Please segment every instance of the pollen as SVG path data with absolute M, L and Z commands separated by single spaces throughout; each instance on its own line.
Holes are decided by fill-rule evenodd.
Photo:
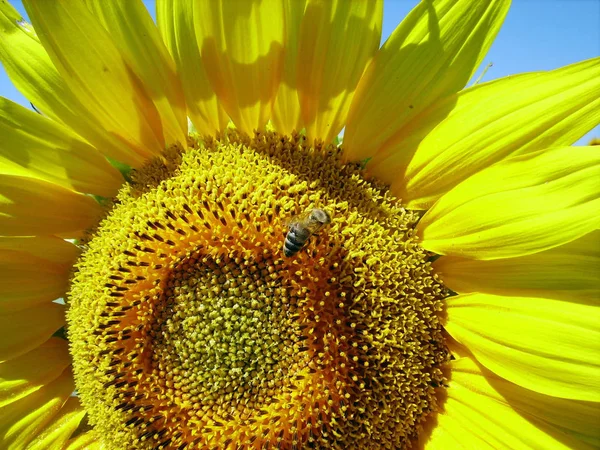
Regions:
M 431 270 L 430 255 L 418 246 L 414 231 L 419 215 L 406 209 L 379 182 L 365 179 L 360 164 L 341 164 L 341 148 L 308 143 L 301 135 L 284 136 L 269 132 L 249 137 L 232 132 L 215 138 L 191 138 L 188 150 L 173 148 L 132 175 L 132 181 L 122 188 L 102 222 L 85 238 L 84 251 L 75 267 L 68 299 L 68 328 L 77 389 L 91 422 L 108 449 L 317 449 L 402 448 L 408 446 L 427 417 L 437 408 L 436 391 L 445 384 L 442 365 L 449 360 L 439 317 L 446 292 Z M 332 221 L 309 238 L 299 252 L 288 258 L 282 253 L 289 220 L 314 208 L 324 209 Z

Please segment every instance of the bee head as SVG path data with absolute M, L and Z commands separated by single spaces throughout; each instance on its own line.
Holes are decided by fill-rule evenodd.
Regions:
M 325 210 L 319 209 L 313 209 L 311 212 L 310 218 L 315 221 L 323 225 L 329 224 L 331 221 L 331 216 Z

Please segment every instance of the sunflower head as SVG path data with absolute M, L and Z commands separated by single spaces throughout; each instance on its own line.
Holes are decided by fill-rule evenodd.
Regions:
M 440 365 L 448 360 L 437 312 L 442 309 L 443 288 L 433 275 L 427 254 L 416 243 L 413 230 L 419 216 L 402 208 L 384 186 L 364 180 L 359 164 L 342 164 L 338 147 L 307 144 L 298 134 L 288 138 L 274 132 L 258 133 L 251 139 L 230 132 L 218 140 L 192 144 L 188 151 L 174 151 L 165 162 L 156 160 L 133 175 L 133 182 L 120 192 L 109 214 L 89 239 L 72 281 L 68 320 L 79 393 L 94 426 L 113 442 L 126 442 L 129 448 L 144 446 L 146 442 L 174 446 L 194 444 L 201 448 L 225 448 L 232 443 L 244 447 L 265 446 L 334 448 L 379 441 L 382 446 L 399 446 L 414 433 L 414 428 L 436 405 L 434 388 L 444 383 Z M 316 235 L 294 256 L 286 259 L 282 251 L 287 219 L 318 206 L 335 217 L 329 227 Z

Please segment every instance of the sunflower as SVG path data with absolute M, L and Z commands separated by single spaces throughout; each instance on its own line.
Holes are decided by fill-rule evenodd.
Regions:
M 39 111 L 40 115 L 4 99 L 0 100 L 0 245 L 2 270 L 0 325 L 0 438 L 5 449 L 213 449 L 590 448 L 599 447 L 600 359 L 600 153 L 597 147 L 569 147 L 600 119 L 600 57 L 548 72 L 521 74 L 465 88 L 500 28 L 509 7 L 509 0 L 421 1 L 380 48 L 382 5 L 381 1 L 213 1 L 157 0 L 157 26 L 140 0 L 71 2 L 25 0 L 31 26 L 4 0 L 0 4 L 0 57 L 12 81 Z M 294 240 L 295 252 L 283 254 L 284 240 Z M 331 217 L 315 226 L 318 209 Z

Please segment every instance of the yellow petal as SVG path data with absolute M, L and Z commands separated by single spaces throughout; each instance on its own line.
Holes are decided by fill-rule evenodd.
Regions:
M 52 236 L 20 237 L 8 237 L 0 236 L 0 249 L 3 253 L 5 260 L 11 260 L 15 262 L 22 259 L 32 263 L 36 259 L 41 259 L 45 260 L 45 264 L 56 266 L 71 266 L 80 253 L 79 248 L 73 244 L 62 239 Z
M 456 296 L 447 299 L 447 323 L 445 327 L 451 336 L 469 349 L 484 366 L 501 376 L 519 385 L 537 392 L 556 397 L 587 401 L 600 401 L 600 327 L 600 307 L 541 298 L 509 297 L 475 293 Z
M 92 198 L 42 180 L 10 175 L 0 175 L 0 235 L 19 236 L 53 234 L 70 235 L 75 236 L 78 231 L 87 229 L 96 224 L 103 211 L 99 204 Z
M 283 2 L 286 27 L 286 32 L 284 46 L 285 51 L 281 83 L 273 104 L 272 121 L 276 130 L 283 134 L 291 134 L 294 130 L 299 131 L 304 128 L 300 114 L 300 107 L 298 95 L 298 45 L 301 25 L 306 5 L 307 0 L 287 0 Z
M 453 256 L 444 256 L 433 262 L 433 268 L 446 286 L 457 293 L 479 292 L 500 295 L 528 297 L 541 297 L 586 302 L 591 302 L 600 299 L 600 231 L 595 231 L 570 243 L 541 252 L 520 257 L 487 261 L 475 260 Z
M 368 66 L 358 86 L 349 113 L 344 136 L 345 156 L 347 160 L 363 160 L 392 147 L 407 136 L 403 128 L 420 113 L 438 99 L 454 94 L 464 87 L 480 63 L 498 32 L 508 10 L 510 1 L 477 0 L 460 2 L 453 0 L 420 2 L 391 35 Z
M 2 137 L 0 144 L 0 173 L 35 177 L 71 189 L 107 197 L 113 196 L 124 181 L 122 176 L 97 150 L 81 139 L 70 130 L 56 122 L 24 108 L 4 98 L 0 98 L 0 133 Z
M 41 387 L 48 384 L 61 375 L 66 367 L 72 362 L 68 350 L 68 343 L 63 339 L 51 338 L 38 347 L 25 354 L 7 361 L 0 363 L 0 408 L 32 393 Z
M 596 448 L 600 447 L 600 429 L 597 425 L 600 414 L 600 403 L 579 401 L 548 396 L 518 386 L 482 368 L 478 367 L 498 393 L 500 398 L 504 399 L 514 409 L 542 430 L 565 443 L 569 443 L 569 448 L 587 448 L 584 442 Z
M 187 104 L 187 112 L 197 131 L 202 135 L 212 135 L 226 128 L 229 118 L 220 105 L 209 81 L 200 56 L 200 50 L 197 44 L 194 25 L 200 19 L 195 19 L 193 3 L 186 0 L 157 0 L 157 21 L 160 33 L 175 61 L 178 75 L 182 82 Z
M 233 2 L 225 0 L 206 1 L 198 0 L 194 5 L 195 30 L 203 64 L 212 87 L 218 97 L 220 102 L 238 129 L 250 135 L 256 129 L 263 129 L 270 117 L 273 98 L 278 89 L 283 58 L 284 19 L 282 2 L 278 0 L 250 0 L 243 2 Z
M 171 57 L 160 36 L 157 28 L 148 11 L 141 0 L 85 0 L 91 11 L 101 22 L 112 37 L 113 41 L 137 76 L 143 83 L 159 114 L 162 125 L 165 144 L 169 146 L 178 143 L 186 147 L 187 123 L 185 101 L 181 83 L 177 76 L 175 64 Z
M 508 156 L 558 146 L 570 145 L 600 122 L 600 57 L 552 71 L 512 76 L 473 87 L 436 103 L 410 126 L 411 138 L 403 140 L 384 155 L 378 155 L 369 162 L 369 172 L 392 184 L 392 190 L 411 208 L 426 209 L 442 195 L 471 175 Z
M 64 325 L 64 306 L 53 302 L 27 309 L 14 312 L 8 312 L 2 311 L 0 314 L 0 328 L 2 331 L 2 340 L 0 340 L 0 361 L 5 361 L 19 356 L 31 351 L 46 341 L 57 330 Z
M 41 430 L 34 440 L 28 445 L 27 450 L 42 450 L 63 448 L 70 437 L 78 428 L 81 421 L 86 414 L 85 410 L 80 403 L 79 398 L 75 397 L 70 397 L 53 420 L 45 428 Z
M 345 123 L 352 98 L 364 69 L 379 47 L 383 14 L 383 1 L 343 0 L 326 1 L 320 0 L 310 0 L 307 5 L 305 15 L 301 25 L 297 64 L 298 70 L 297 79 L 302 118 L 306 127 L 308 137 L 321 139 L 328 143 L 340 132 Z
M 142 158 L 149 158 L 160 153 L 165 147 L 161 119 L 144 85 L 114 43 L 108 31 L 106 31 L 83 2 L 61 2 L 57 0 L 46 0 L 42 2 L 23 0 L 24 4 L 41 41 L 57 69 L 68 87 L 96 120 L 97 125 L 109 133 L 124 141 Z
M 487 448 L 528 449 L 591 448 L 581 441 L 582 436 L 573 432 L 585 424 L 592 428 L 583 432 L 594 435 L 594 415 L 599 412 L 597 405 L 548 397 L 519 387 L 478 366 L 471 358 L 461 358 L 451 363 L 451 377 L 447 391 L 447 398 L 442 407 L 443 411 L 438 414 L 437 421 L 430 435 L 422 437 L 421 442 L 428 449 L 443 449 L 460 448 L 483 449 Z M 562 424 L 549 422 L 558 418 L 562 419 Z M 577 422 L 584 418 L 583 424 Z
M 105 449 L 105 447 L 92 430 L 80 434 L 76 437 L 69 440 L 67 444 L 62 450 L 100 450 Z
M 65 115 L 76 106 L 68 104 L 72 101 L 76 102 L 75 97 L 69 92 L 41 44 L 33 28 L 12 6 L 9 2 L 0 2 L 0 58 L 8 76 L 21 93 L 46 115 L 52 119 L 60 121 L 60 117 Z
M 86 108 L 66 85 L 39 41 L 33 29 L 7 1 L 0 3 L 0 59 L 10 79 L 25 97 L 47 116 L 68 126 L 107 156 L 134 166 L 140 165 L 144 159 L 133 151 L 126 142 L 112 135 L 107 134 L 98 124 L 94 116 L 89 114 Z
M 597 147 L 561 147 L 512 157 L 483 170 L 464 181 L 440 198 L 424 216 L 418 225 L 418 234 L 422 240 L 421 245 L 428 250 L 445 255 L 453 255 L 485 260 L 515 257 L 542 251 L 574 240 L 600 227 L 600 152 Z
M 20 450 L 25 448 L 36 436 L 60 411 L 74 389 L 73 377 L 69 366 L 58 379 L 27 396 L 0 409 L 0 416 L 2 420 L 0 424 L 0 436 L 2 436 L 2 448 L 9 450 Z
M 68 287 L 68 282 L 73 264 L 79 254 L 79 249 L 74 245 L 62 239 L 51 236 L 39 236 L 35 237 L 0 237 L 0 306 L 3 311 L 12 311 L 20 309 L 24 309 L 62 297 Z

